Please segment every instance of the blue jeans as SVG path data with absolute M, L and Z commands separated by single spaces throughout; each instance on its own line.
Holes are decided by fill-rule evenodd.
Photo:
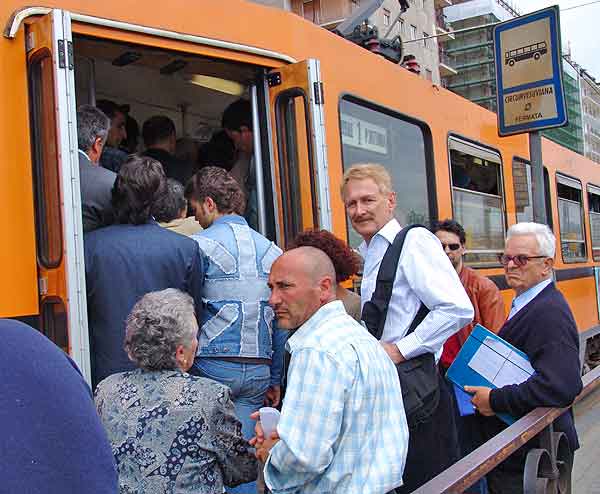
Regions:
M 215 358 L 197 358 L 190 372 L 195 375 L 212 379 L 229 387 L 232 392 L 232 399 L 235 406 L 236 414 L 242 425 L 242 434 L 247 441 L 254 436 L 255 420 L 250 419 L 250 414 L 262 407 L 265 394 L 270 384 L 270 366 L 263 364 L 251 364 L 232 362 Z M 233 494 L 256 494 L 256 482 L 251 482 L 232 488 L 226 487 L 227 492 Z

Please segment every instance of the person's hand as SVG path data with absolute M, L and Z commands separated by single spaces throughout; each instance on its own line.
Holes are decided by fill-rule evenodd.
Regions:
M 265 464 L 269 456 L 270 451 L 275 444 L 280 440 L 279 436 L 276 430 L 271 433 L 271 435 L 269 438 L 265 438 L 263 442 L 262 441 L 262 446 L 257 448 L 255 454 L 258 460 Z
M 406 360 L 399 350 L 395 344 L 382 342 L 380 340 L 380 343 L 392 361 L 396 364 L 403 362 Z
M 277 385 L 271 385 L 266 392 L 264 402 L 266 406 L 276 407 L 279 405 L 281 396 L 281 386 Z
M 491 407 L 490 402 L 490 396 L 491 388 L 482 386 L 465 386 L 464 388 L 466 392 L 474 394 L 471 400 L 471 402 L 479 413 L 485 416 L 492 416 L 496 414 Z
M 259 419 L 260 415 L 259 410 L 250 415 L 250 418 L 256 421 L 255 428 L 255 436 L 249 440 L 250 445 L 256 448 L 261 447 L 265 439 L 263 430 Z
M 262 462 L 265 463 L 268 458 L 271 449 L 280 439 L 276 430 L 271 433 L 270 437 L 266 438 L 259 419 L 259 413 L 258 411 L 251 414 L 249 417 L 257 421 L 255 427 L 255 437 L 251 438 L 249 442 L 251 446 L 256 448 L 255 456 Z

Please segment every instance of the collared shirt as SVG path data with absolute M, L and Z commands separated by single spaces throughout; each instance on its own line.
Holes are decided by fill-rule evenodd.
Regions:
M 547 286 L 553 282 L 552 276 L 538 283 L 519 295 L 515 297 L 511 305 L 511 310 L 508 317 L 509 320 L 518 312 L 530 302 Z
M 277 430 L 281 439 L 275 444 L 265 465 L 265 482 L 273 493 L 333 494 L 383 494 L 400 485 L 407 451 L 408 431 L 397 373 L 393 364 L 377 341 L 358 323 L 347 314 L 341 301 L 333 301 L 323 306 L 290 337 L 286 345 L 291 354 L 287 389 Z
M 438 360 L 445 340 L 472 320 L 474 313 L 472 305 L 454 269 L 436 236 L 424 228 L 417 228 L 410 231 L 407 235 L 399 261 L 383 333 L 381 340 L 390 343 L 395 343 L 404 357 L 409 359 L 425 353 L 435 353 Z M 359 247 L 360 252 L 365 260 L 361 288 L 361 300 L 362 306 L 370 300 L 375 289 L 378 271 L 385 252 L 402 228 L 396 219 L 392 219 L 372 237 L 368 245 L 364 241 Z M 405 335 L 417 312 L 422 301 L 431 311 L 411 334 Z

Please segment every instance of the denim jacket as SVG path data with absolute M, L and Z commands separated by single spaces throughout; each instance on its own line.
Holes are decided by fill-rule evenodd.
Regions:
M 208 357 L 243 357 L 271 359 L 271 384 L 279 385 L 281 380 L 284 346 L 288 333 L 276 327 L 273 311 L 268 304 L 270 293 L 267 283 L 271 265 L 282 252 L 280 248 L 257 232 L 251 229 L 243 217 L 236 215 L 227 215 L 219 218 L 208 228 L 190 237 L 199 244 L 204 267 L 203 302 L 197 358 Z

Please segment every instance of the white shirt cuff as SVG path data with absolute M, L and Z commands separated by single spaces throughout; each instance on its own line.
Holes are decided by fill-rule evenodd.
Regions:
M 418 339 L 416 334 L 413 332 L 404 337 L 396 343 L 397 347 L 406 360 L 410 359 L 427 352 L 427 349 L 423 348 L 422 344 Z

